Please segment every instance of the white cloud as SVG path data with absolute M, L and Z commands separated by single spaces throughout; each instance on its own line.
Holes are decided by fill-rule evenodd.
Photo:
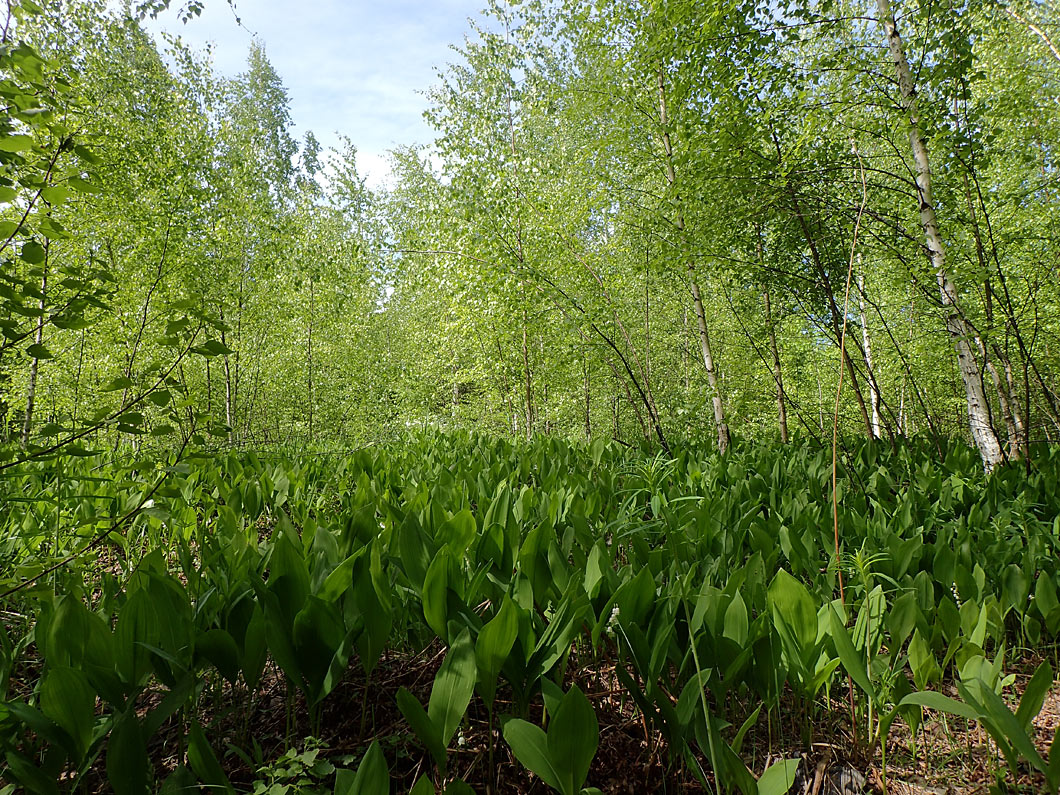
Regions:
M 291 111 L 299 136 L 311 128 L 325 147 L 339 145 L 338 133 L 348 136 L 359 149 L 362 172 L 377 184 L 389 173 L 383 152 L 395 146 L 429 142 L 435 135 L 421 117 L 428 104 L 422 92 L 436 82 L 436 69 L 459 58 L 449 45 L 460 44 L 469 29 L 467 17 L 476 17 L 483 0 L 398 0 L 382 3 L 375 0 L 305 0 L 294 8 L 284 0 L 236 0 L 235 14 L 225 0 L 207 0 L 203 15 L 183 27 L 172 11 L 151 27 L 181 34 L 193 47 L 214 43 L 213 58 L 218 73 L 233 75 L 245 69 L 246 52 L 254 34 L 260 38 L 291 96 Z M 235 15 L 240 16 L 242 27 L 236 24 Z

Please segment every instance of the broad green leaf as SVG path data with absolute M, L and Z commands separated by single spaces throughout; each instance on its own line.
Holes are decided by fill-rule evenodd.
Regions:
M 511 719 L 504 723 L 502 732 L 505 740 L 511 748 L 515 756 L 523 766 L 540 777 L 546 784 L 559 792 L 563 793 L 561 776 L 555 768 L 549 755 L 547 737 L 541 728 L 520 719 Z
M 34 265 L 44 262 L 46 255 L 45 248 L 35 240 L 30 240 L 22 245 L 20 252 L 20 256 L 22 260 L 29 264 Z
M 759 795 L 786 795 L 794 784 L 798 768 L 801 760 L 797 759 L 787 759 L 773 764 L 765 771 L 758 781 L 758 789 Z
M 919 691 L 907 695 L 900 701 L 898 706 L 917 705 L 977 721 L 980 716 L 977 710 L 963 702 L 952 699 L 934 691 Z
M 213 664 L 230 684 L 234 684 L 241 669 L 241 656 L 235 641 L 228 631 L 218 628 L 213 628 L 195 638 L 195 652 Z
M 848 632 L 835 608 L 830 611 L 830 633 L 840 660 L 844 668 L 854 681 L 873 702 L 877 701 L 876 691 L 870 680 L 864 659 L 855 649 Z
M 33 137 L 24 135 L 12 135 L 0 134 L 0 151 L 9 152 L 22 152 L 27 151 L 33 147 Z
M 202 782 L 209 786 L 213 792 L 222 791 L 230 795 L 235 795 L 235 791 L 224 772 L 202 730 L 198 722 L 192 722 L 188 740 L 188 759 L 191 767 Z
M 1025 688 L 1016 712 L 1016 717 L 1026 732 L 1031 732 L 1032 722 L 1042 708 L 1045 698 L 1053 684 L 1053 670 L 1048 661 L 1043 661 L 1038 667 Z
M 804 585 L 785 570 L 780 569 L 768 589 L 769 600 L 775 615 L 790 629 L 802 650 L 811 646 L 816 642 L 818 627 L 817 611 L 814 606 L 814 601 Z
M 416 782 L 410 791 L 409 795 L 436 795 L 436 790 L 433 784 L 427 776 L 421 776 Z
M 400 710 L 416 736 L 431 754 L 437 766 L 444 771 L 446 759 L 446 744 L 442 739 L 441 726 L 436 726 L 428 714 L 412 694 L 403 687 L 398 690 L 396 698 Z
M 478 636 L 475 650 L 480 693 L 488 708 L 492 710 L 500 670 L 510 653 L 518 634 L 518 609 L 509 596 L 503 595 L 501 606 L 494 617 L 484 625 Z
M 428 625 L 443 642 L 449 642 L 447 634 L 448 592 L 448 579 L 450 563 L 450 553 L 448 547 L 442 547 L 435 556 L 427 570 L 423 584 L 422 593 L 422 605 L 425 619 Z
M 65 730 L 76 744 L 80 756 L 87 751 L 95 721 L 95 694 L 84 674 L 75 668 L 62 666 L 53 668 L 46 672 L 41 683 L 40 704 L 41 712 Z M 73 760 L 80 765 L 81 759 Z
M 40 198 L 44 199 L 54 205 L 60 205 L 70 197 L 70 191 L 61 185 L 50 185 L 52 186 L 40 192 Z
M 72 176 L 67 179 L 67 183 L 70 187 L 79 192 L 93 194 L 99 194 L 104 191 L 98 186 L 80 177 Z
M 471 640 L 469 630 L 465 628 L 459 634 L 448 652 L 434 681 L 428 708 L 428 713 L 433 723 L 440 731 L 442 744 L 447 745 L 458 727 L 470 702 L 476 680 L 475 650 Z
M 55 358 L 48 348 L 41 344 L 34 343 L 28 346 L 25 351 L 28 356 L 35 359 L 50 359 Z
M 131 388 L 134 386 L 134 382 L 130 378 L 123 376 L 118 376 L 108 382 L 104 386 L 100 387 L 100 391 L 105 392 L 109 392 L 123 390 Z
M 549 726 L 547 741 L 548 753 L 553 769 L 559 774 L 563 793 L 577 793 L 583 785 L 599 743 L 599 727 L 593 708 L 577 685 L 573 685 L 562 701 Z
M 724 625 L 723 636 L 729 638 L 742 647 L 746 644 L 749 624 L 746 604 L 738 591 L 733 597 L 726 610 L 724 617 Z
M 348 792 L 358 795 L 389 795 L 391 790 L 389 773 L 387 765 L 378 741 L 374 741 L 371 745 L 360 762 L 354 779 Z M 336 786 L 336 795 L 338 795 L 338 790 Z
M 116 795 L 139 795 L 147 792 L 148 774 L 150 765 L 146 744 L 141 725 L 132 714 L 123 717 L 116 722 L 108 739 L 106 765 L 109 782 Z

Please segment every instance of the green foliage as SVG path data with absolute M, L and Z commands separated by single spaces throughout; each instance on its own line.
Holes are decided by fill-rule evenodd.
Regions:
M 348 771 L 337 771 L 334 765 L 320 756 L 321 744 L 314 738 L 310 737 L 305 740 L 301 751 L 295 748 L 288 749 L 280 758 L 257 769 L 257 778 L 252 785 L 252 795 L 285 795 L 289 793 L 304 793 L 308 795 L 320 795 L 333 791 L 323 783 L 335 774 L 336 778 L 335 793 L 340 791 L 339 783 L 344 781 L 345 775 L 354 775 Z M 362 764 L 365 770 L 378 762 L 378 747 L 373 745 Z M 367 787 L 363 790 L 340 790 L 344 792 L 374 791 Z M 356 778 L 361 778 L 359 770 Z M 385 777 L 385 765 L 382 771 Z
M 580 791 L 596 748 L 595 712 L 577 685 L 556 686 L 570 658 L 613 658 L 623 688 L 650 725 L 667 737 L 674 760 L 705 779 L 704 758 L 721 786 L 743 792 L 780 792 L 795 770 L 783 762 L 757 782 L 741 758 L 742 737 L 788 691 L 809 711 L 819 692 L 847 673 L 857 688 L 857 736 L 870 748 L 883 748 L 894 719 L 921 726 L 921 706 L 955 713 L 985 726 L 1010 765 L 1028 763 L 1053 782 L 1053 764 L 1030 745 L 1029 726 L 1054 678 L 1048 665 L 1035 673 L 1014 713 L 1004 702 L 1013 679 L 1003 671 L 1004 652 L 1034 625 L 1042 642 L 1056 642 L 1053 595 L 1058 581 L 1055 528 L 1060 460 L 1055 450 L 1039 450 L 1040 470 L 977 473 L 975 452 L 957 446 L 941 459 L 926 445 L 906 444 L 889 454 L 870 444 L 852 448 L 839 483 L 845 494 L 839 538 L 850 554 L 845 605 L 836 601 L 831 529 L 820 530 L 830 474 L 826 453 L 809 447 L 742 447 L 722 457 L 691 446 L 660 469 L 655 456 L 615 445 L 566 445 L 546 438 L 518 446 L 487 436 L 429 434 L 343 457 L 277 459 L 235 454 L 158 466 L 169 473 L 149 508 L 142 507 L 123 535 L 109 539 L 129 556 L 118 572 L 101 574 L 84 555 L 6 601 L 33 621 L 5 639 L 0 682 L 9 682 L 33 640 L 41 671 L 27 697 L 6 692 L 0 738 L 12 776 L 34 791 L 50 791 L 51 781 L 83 775 L 102 755 L 116 786 L 135 793 L 153 786 L 145 750 L 171 715 L 194 714 L 217 688 L 259 689 L 267 660 L 275 662 L 316 711 L 355 659 L 370 674 L 384 647 L 446 646 L 425 707 L 407 689 L 398 691 L 399 710 L 444 779 L 450 748 L 477 694 L 491 715 L 501 690 L 511 694 L 512 714 L 502 715 L 503 737 L 519 759 L 557 791 Z M 155 473 L 147 468 L 134 475 L 100 458 L 62 458 L 29 464 L 0 484 L 19 512 L 5 515 L 0 540 L 9 587 L 41 572 L 35 552 L 46 542 L 59 559 L 109 517 L 87 511 L 88 504 L 137 505 Z M 207 726 L 192 721 L 188 736 L 190 774 L 221 789 L 229 785 Z M 293 752 L 260 776 L 263 786 L 286 785 L 279 771 L 314 765 Z M 382 746 L 373 747 L 357 775 L 383 783 Z M 957 678 L 960 701 L 928 689 L 942 676 Z M 1013 587 L 1013 565 L 1035 573 L 1035 587 Z M 149 688 L 162 698 L 146 715 L 132 710 Z M 544 702 L 548 731 L 527 722 L 529 711 Z M 335 785 L 350 787 L 350 774 L 338 773 Z M 88 582 L 102 596 L 88 603 Z M 961 480 L 961 491 L 939 486 Z
M 574 686 L 560 700 L 550 720 L 547 734 L 538 727 L 521 719 L 513 718 L 504 724 L 504 737 L 521 763 L 540 777 L 551 787 L 564 795 L 577 795 L 581 790 L 598 746 L 599 729 L 597 720 L 591 704 L 578 687 Z

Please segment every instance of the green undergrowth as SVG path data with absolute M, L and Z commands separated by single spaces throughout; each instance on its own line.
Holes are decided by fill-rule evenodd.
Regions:
M 1025 649 L 1055 646 L 1060 627 L 1060 450 L 1038 449 L 1030 471 L 1014 464 L 984 476 L 973 451 L 957 443 L 942 451 L 914 439 L 892 447 L 860 441 L 843 456 L 839 473 L 841 564 L 835 562 L 831 499 L 831 452 L 804 446 L 745 446 L 722 457 L 691 445 L 672 458 L 611 443 L 572 444 L 549 438 L 516 444 L 480 435 L 418 435 L 400 443 L 335 455 L 229 454 L 117 463 L 101 456 L 62 457 L 6 470 L 0 477 L 0 591 L 16 590 L 0 600 L 0 737 L 6 781 L 33 793 L 77 792 L 102 775 L 118 795 L 201 787 L 234 793 L 228 762 L 238 756 L 260 769 L 253 791 L 313 792 L 468 792 L 452 761 L 471 704 L 488 715 L 488 772 L 498 756 L 513 757 L 555 792 L 586 793 L 600 732 L 593 701 L 576 682 L 576 666 L 613 669 L 644 724 L 664 738 L 670 767 L 682 769 L 708 791 L 784 794 L 796 778 L 798 759 L 780 760 L 759 775 L 748 767 L 743 741 L 751 727 L 788 703 L 804 716 L 806 746 L 823 693 L 850 687 L 850 729 L 860 758 L 880 758 L 895 720 L 917 732 L 928 708 L 977 721 L 997 744 L 999 773 L 1030 770 L 1053 793 L 1060 784 L 1060 743 L 1036 747 L 1032 724 L 1055 677 L 1046 661 L 1018 695 L 1007 664 Z M 215 734 L 219 701 L 245 714 L 275 669 L 288 684 L 287 711 L 304 704 L 310 729 L 319 728 L 326 702 L 354 666 L 371 686 L 384 652 L 422 650 L 434 644 L 445 651 L 432 685 L 419 696 L 403 688 L 388 696 L 423 752 L 416 782 L 391 780 L 394 757 L 384 741 L 339 767 L 310 751 L 262 760 L 253 725 L 243 725 L 222 747 Z M 151 756 L 161 731 L 176 738 L 167 764 Z M 365 703 L 359 717 L 362 737 L 375 737 L 375 710 Z M 942 679 L 954 683 L 956 699 L 938 691 Z

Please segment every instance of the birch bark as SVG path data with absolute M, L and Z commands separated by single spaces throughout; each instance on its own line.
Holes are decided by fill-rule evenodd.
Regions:
M 947 330 L 954 344 L 958 366 L 966 397 L 969 428 L 986 470 L 990 471 L 1004 459 L 999 441 L 990 421 L 990 412 L 978 362 L 972 345 L 973 333 L 959 310 L 957 289 L 947 268 L 946 254 L 932 198 L 932 178 L 928 148 L 921 134 L 915 89 L 902 40 L 898 32 L 889 0 L 877 0 L 879 18 L 896 71 L 900 90 L 901 106 L 908 119 L 909 140 L 914 160 L 919 201 L 920 222 L 924 232 L 929 257 L 936 276 Z

